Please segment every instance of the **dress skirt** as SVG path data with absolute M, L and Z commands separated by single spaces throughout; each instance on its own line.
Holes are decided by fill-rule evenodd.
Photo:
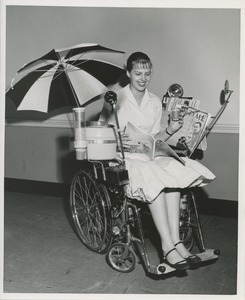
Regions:
M 158 157 L 152 162 L 146 154 L 138 153 L 125 153 L 126 161 L 126 165 L 129 175 L 129 184 L 127 188 L 127 193 L 129 197 L 134 198 L 147 203 L 152 203 L 161 192 L 166 188 L 180 188 L 182 189 L 190 187 L 204 186 L 215 179 L 215 175 L 207 168 L 198 162 L 198 161 L 183 157 L 186 164 L 184 165 L 175 159 L 170 157 Z

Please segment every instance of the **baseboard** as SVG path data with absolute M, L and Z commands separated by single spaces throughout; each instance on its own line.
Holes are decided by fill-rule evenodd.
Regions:
M 61 197 L 65 197 L 69 196 L 69 192 L 70 186 L 69 184 L 53 183 L 50 182 L 36 181 L 19 179 L 5 178 L 4 185 L 5 190 L 8 191 L 24 193 L 30 194 L 41 195 L 54 196 Z
M 205 199 L 205 201 L 200 201 L 197 199 L 198 212 L 202 214 L 224 217 L 238 218 L 238 201 L 228 200 L 217 199 L 213 199 L 207 198 L 209 199 Z
M 46 182 L 26 180 L 19 179 L 5 178 L 5 190 L 8 191 L 39 195 L 55 196 L 60 197 L 69 197 L 69 193 L 70 185 L 66 184 Z M 198 209 L 199 214 L 213 215 L 216 216 L 238 218 L 238 201 L 225 200 L 219 199 L 211 199 L 206 197 L 204 193 L 197 192 L 193 191 L 196 195 L 196 201 Z

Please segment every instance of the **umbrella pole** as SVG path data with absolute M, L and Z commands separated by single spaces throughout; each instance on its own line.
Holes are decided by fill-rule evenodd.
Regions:
M 78 108 L 79 106 L 80 108 L 80 103 L 78 98 L 76 94 L 72 84 L 68 75 L 67 68 L 62 64 L 64 63 L 61 63 L 63 68 L 64 68 L 64 71 L 68 82 L 70 87 L 76 103 Z

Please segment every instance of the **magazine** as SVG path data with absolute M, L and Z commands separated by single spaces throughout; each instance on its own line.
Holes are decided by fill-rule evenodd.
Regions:
M 176 98 L 164 97 L 164 101 L 162 117 L 161 123 L 163 128 L 167 128 L 168 125 L 169 115 L 172 109 L 176 108 L 180 108 L 180 113 L 183 118 L 183 126 L 174 135 L 169 138 L 167 142 L 168 144 L 177 148 L 183 149 L 184 147 L 182 142 L 184 141 L 190 152 L 190 156 L 194 152 L 196 148 L 203 150 L 206 150 L 207 146 L 206 138 L 203 138 L 205 130 L 209 123 L 211 118 L 210 114 L 202 110 L 198 109 L 200 102 L 199 100 L 193 100 L 188 99 L 188 104 L 186 99 Z
M 170 97 L 163 97 L 162 101 L 163 109 L 167 111 L 171 111 L 174 108 L 179 107 L 194 108 L 198 109 L 201 101 L 199 100 L 194 99 L 190 98 L 186 98 Z
M 124 147 L 129 149 L 130 153 L 143 153 L 148 155 L 151 160 L 154 160 L 154 158 L 159 156 L 172 157 L 174 158 L 184 165 L 185 165 L 185 162 L 167 143 L 160 139 L 155 139 L 153 135 L 149 134 L 138 128 L 129 122 L 126 127 L 124 134 L 128 137 L 128 141 L 124 142 Z

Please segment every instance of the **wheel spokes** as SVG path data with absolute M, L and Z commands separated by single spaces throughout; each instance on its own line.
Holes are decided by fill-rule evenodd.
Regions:
M 96 185 L 96 183 L 86 172 L 81 172 L 75 179 L 73 187 L 72 203 L 73 211 L 73 217 L 75 224 L 78 228 L 78 232 L 81 238 L 87 246 L 91 247 L 93 250 L 97 250 L 101 248 L 106 240 L 107 244 L 110 239 L 108 237 L 106 210 L 106 207 L 104 203 L 106 200 L 102 188 L 101 192 Z

